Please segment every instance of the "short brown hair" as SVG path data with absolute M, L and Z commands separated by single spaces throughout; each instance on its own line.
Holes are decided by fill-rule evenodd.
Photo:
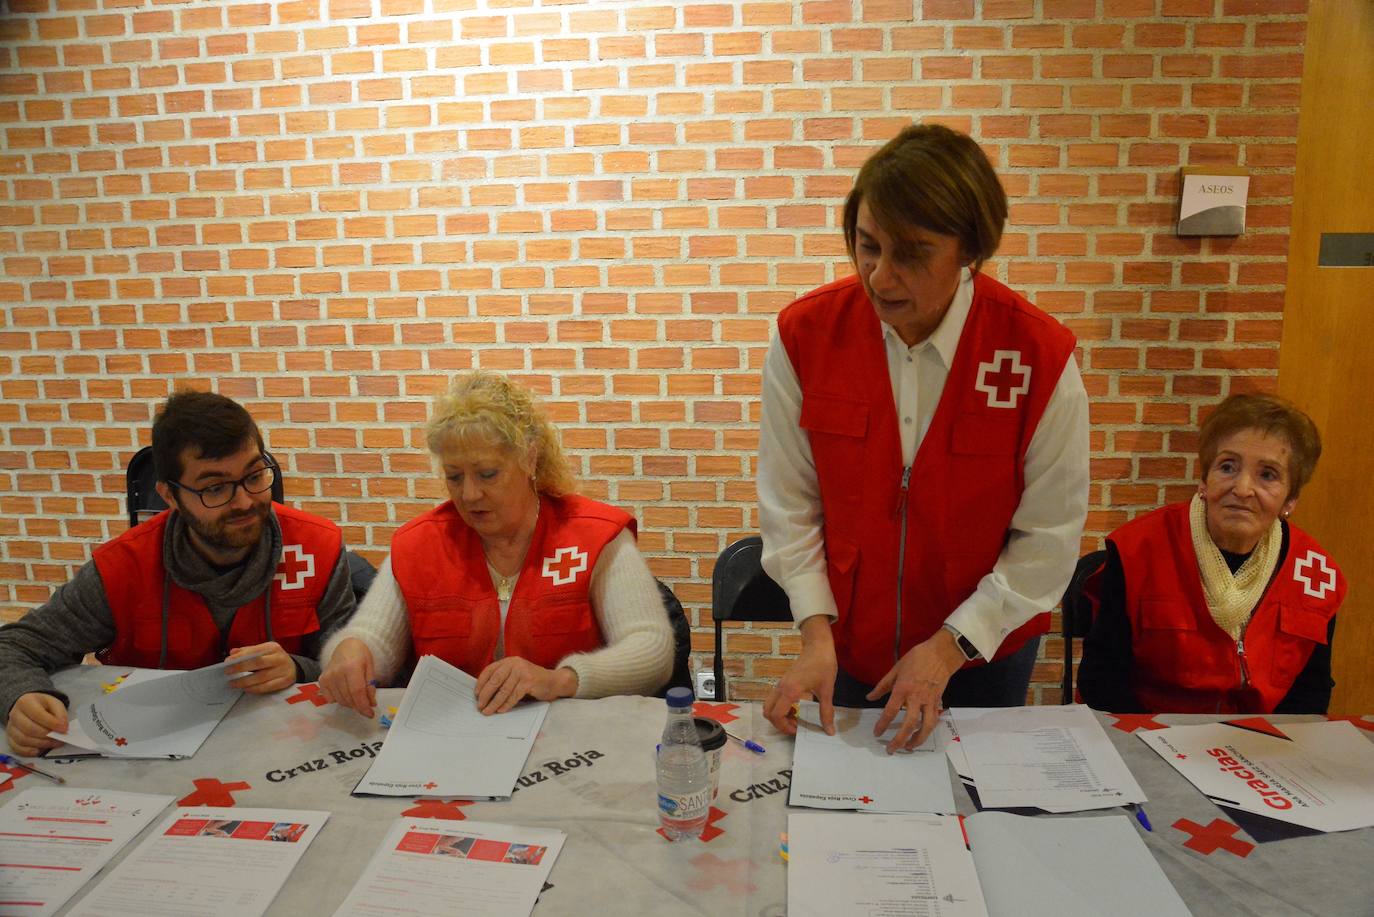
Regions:
M 1007 196 L 983 150 L 971 137 L 938 124 L 909 125 L 868 159 L 861 169 L 845 202 L 843 217 L 844 236 L 850 258 L 854 261 L 857 217 L 860 204 L 866 200 L 875 221 L 893 240 L 908 240 L 912 225 L 959 239 L 961 251 L 975 271 L 994 254 L 1000 242 L 1008 211 Z
M 182 459 L 183 452 L 189 448 L 197 450 L 195 458 L 215 460 L 231 456 L 250 443 L 265 453 L 265 445 L 260 430 L 247 410 L 228 397 L 216 393 L 181 389 L 169 397 L 157 414 L 152 429 L 152 456 L 157 480 L 178 482 L 184 470 Z
M 1222 440 L 1243 430 L 1256 430 L 1283 438 L 1290 447 L 1288 475 L 1290 484 L 1288 499 L 1296 498 L 1302 488 L 1312 477 L 1322 450 L 1318 429 L 1309 416 L 1286 399 L 1270 394 L 1234 394 L 1223 401 L 1201 425 L 1199 444 L 1200 477 L 1205 479 L 1215 460 Z
M 436 397 L 433 413 L 426 429 L 427 447 L 437 457 L 448 443 L 490 445 L 514 454 L 524 464 L 522 456 L 532 447 L 536 456 L 531 472 L 536 491 L 554 496 L 570 493 L 574 488 L 572 471 L 560 444 L 556 430 L 536 405 L 530 392 L 499 373 L 475 371 L 457 377 L 447 391 Z

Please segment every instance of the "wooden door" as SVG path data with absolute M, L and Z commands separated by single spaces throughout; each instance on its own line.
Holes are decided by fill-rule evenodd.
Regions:
M 1293 520 L 1319 540 L 1346 573 L 1351 589 L 1338 619 L 1334 656 L 1335 691 L 1330 712 L 1342 714 L 1374 714 L 1374 398 L 1374 266 L 1331 267 L 1318 265 L 1323 233 L 1374 233 L 1374 61 L 1374 0 L 1311 0 L 1301 93 L 1297 168 L 1279 378 L 1279 391 L 1309 412 L 1323 435 L 1323 452 L 1315 478 L 1301 494 Z

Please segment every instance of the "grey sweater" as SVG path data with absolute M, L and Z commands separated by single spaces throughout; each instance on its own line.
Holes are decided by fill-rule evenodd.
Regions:
M 113 617 L 99 572 L 92 561 L 80 568 L 74 578 L 56 589 L 49 600 L 14 623 L 0 627 L 0 710 L 6 719 L 17 698 L 29 692 L 46 692 L 67 701 L 52 685 L 49 673 L 80 662 L 85 655 L 108 647 L 116 637 Z M 173 512 L 164 539 L 164 561 L 174 583 L 202 596 L 222 636 L 227 635 L 238 608 L 259 596 L 271 582 L 281 553 L 281 532 L 273 513 L 258 546 L 239 564 L 227 569 L 212 567 L 191 548 L 183 527 Z M 324 640 L 353 615 L 355 604 L 345 553 L 342 549 L 317 608 L 320 630 L 303 638 L 300 655 L 294 655 L 298 681 L 315 681 L 320 673 L 319 652 Z

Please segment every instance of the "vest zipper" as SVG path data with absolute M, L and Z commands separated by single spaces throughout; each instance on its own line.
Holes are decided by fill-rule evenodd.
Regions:
M 908 465 L 903 472 L 897 509 L 900 519 L 900 536 L 898 558 L 896 607 L 896 631 L 894 639 L 894 664 L 901 659 L 902 605 L 904 567 L 907 527 L 907 503 L 910 477 L 914 466 L 914 460 L 912 465 Z

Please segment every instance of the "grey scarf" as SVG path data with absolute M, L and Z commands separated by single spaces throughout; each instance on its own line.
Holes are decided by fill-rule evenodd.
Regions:
M 226 569 L 213 566 L 196 551 L 191 541 L 187 525 L 178 512 L 172 512 L 164 531 L 163 554 L 165 567 L 172 582 L 203 597 L 222 636 L 226 635 L 238 609 L 251 602 L 268 589 L 282 552 L 282 533 L 274 511 L 269 513 L 263 536 L 240 564 Z

